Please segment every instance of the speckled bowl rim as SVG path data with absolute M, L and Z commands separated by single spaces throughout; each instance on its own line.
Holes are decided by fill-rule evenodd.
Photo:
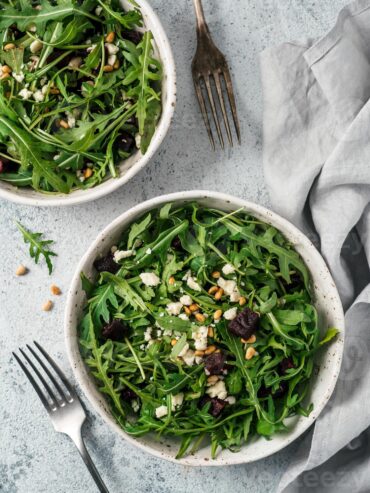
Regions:
M 160 146 L 169 129 L 174 113 L 176 102 L 176 69 L 171 46 L 161 22 L 147 0 L 135 0 L 141 9 L 145 26 L 152 30 L 156 48 L 163 65 L 162 100 L 162 114 L 147 152 L 143 155 L 138 151 L 119 165 L 119 173 L 122 175 L 117 178 L 110 178 L 95 187 L 85 190 L 79 190 L 73 191 L 69 194 L 44 194 L 28 188 L 18 188 L 8 183 L 0 181 L 0 197 L 19 204 L 37 206 L 54 206 L 54 207 L 75 205 L 96 200 L 113 192 L 125 184 L 145 166 L 146 166 Z M 127 8 L 134 8 L 128 0 L 120 0 L 123 6 Z
M 321 255 L 307 237 L 287 220 L 260 205 L 222 193 L 206 191 L 186 191 L 156 197 L 139 204 L 128 210 L 111 222 L 98 236 L 88 249 L 78 265 L 72 280 L 68 295 L 65 316 L 65 334 L 68 356 L 76 378 L 86 396 L 94 408 L 111 427 L 127 441 L 153 455 L 180 464 L 194 466 L 221 466 L 248 463 L 270 456 L 287 446 L 300 436 L 310 427 L 320 414 L 329 400 L 335 387 L 340 369 L 344 344 L 344 314 L 338 292 L 330 273 Z M 204 449 L 192 456 L 185 457 L 179 460 L 175 459 L 175 447 L 170 454 L 168 440 L 163 436 L 163 446 L 149 437 L 134 438 L 126 434 L 119 426 L 109 412 L 109 408 L 104 398 L 97 389 L 80 355 L 77 333 L 78 306 L 77 302 L 77 294 L 81 294 L 80 272 L 92 271 L 92 264 L 98 252 L 107 251 L 111 245 L 105 241 L 113 230 L 120 230 L 120 225 L 127 224 L 122 229 L 148 211 L 168 202 L 186 202 L 193 201 L 217 201 L 223 204 L 225 210 L 234 210 L 244 207 L 248 212 L 278 228 L 293 244 L 307 263 L 313 279 L 315 293 L 319 299 L 324 292 L 325 306 L 327 306 L 326 295 L 329 301 L 327 318 L 334 323 L 340 332 L 335 341 L 322 352 L 319 375 L 313 383 L 313 392 L 318 392 L 322 386 L 319 398 L 314 401 L 314 409 L 308 418 L 299 417 L 291 431 L 258 445 L 259 452 L 254 451 L 257 441 L 243 446 L 239 452 L 222 451 L 215 460 L 210 460 L 208 452 Z M 328 376 L 322 381 L 318 378 L 323 373 Z M 159 449 L 153 448 L 154 442 Z

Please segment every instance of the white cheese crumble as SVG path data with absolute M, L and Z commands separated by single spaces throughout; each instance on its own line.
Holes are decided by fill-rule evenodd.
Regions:
M 212 398 L 226 399 L 227 395 L 227 392 L 226 387 L 224 381 L 220 380 L 206 390 L 206 393 Z
M 147 272 L 148 273 L 141 273 L 139 277 L 140 277 L 144 285 L 145 284 L 147 286 L 157 286 L 161 282 L 159 278 L 155 273 L 151 273 Z
M 236 308 L 231 308 L 224 313 L 224 318 L 227 320 L 233 320 L 237 315 L 237 308 L 235 307 Z
M 141 144 L 141 136 L 138 132 L 135 136 L 135 144 L 138 150 L 139 148 L 140 150 Z
M 196 356 L 195 359 L 195 363 L 199 365 L 200 364 L 203 362 L 203 357 L 199 356 Z
M 204 350 L 207 348 L 208 342 L 207 338 L 208 336 L 208 327 L 204 326 L 201 326 L 196 328 L 196 330 L 192 332 L 192 338 L 194 339 L 195 343 L 195 349 L 198 350 Z
M 172 336 L 172 330 L 170 329 L 166 329 L 163 331 L 163 335 L 166 336 Z
M 156 417 L 159 419 L 167 415 L 168 414 L 168 410 L 167 406 L 164 405 L 157 407 L 155 410 Z
M 187 282 L 188 287 L 194 290 L 195 291 L 201 291 L 201 287 L 200 286 L 192 276 L 188 277 Z
M 128 258 L 134 255 L 134 251 L 132 250 L 116 250 L 114 253 L 114 261 L 117 262 L 118 262 L 123 259 Z
M 236 398 L 233 396 L 229 396 L 225 399 L 230 405 L 234 405 L 236 402 Z
M 140 407 L 140 405 L 137 399 L 133 399 L 135 400 L 132 400 L 131 405 L 134 412 L 137 413 L 139 411 Z
M 184 394 L 182 393 L 178 393 L 180 394 L 172 395 L 171 396 L 171 405 L 172 411 L 174 411 L 179 407 L 182 405 L 184 398 Z
M 151 340 L 152 328 L 150 327 L 148 327 L 145 332 L 144 334 L 144 338 L 147 342 Z
M 42 102 L 44 100 L 45 94 L 41 91 L 43 90 L 37 90 L 33 93 L 33 97 L 36 102 Z
M 152 252 L 151 248 L 148 248 L 145 253 L 148 255 L 150 255 Z
M 74 128 L 76 124 L 76 119 L 72 113 L 68 112 L 66 112 L 67 120 L 69 127 L 70 128 Z
M 188 295 L 184 295 L 180 297 L 180 302 L 183 304 L 181 305 L 189 306 L 193 303 L 192 298 Z
M 117 55 L 115 54 L 111 55 L 110 54 L 107 61 L 108 63 L 108 65 L 114 66 L 115 62 L 116 64 L 117 59 Z
M 20 83 L 23 82 L 24 78 L 25 78 L 24 74 L 22 71 L 17 74 L 15 73 L 12 74 L 14 79 L 18 82 Z
M 34 93 L 26 88 L 24 88 L 17 94 L 24 100 L 28 100 L 33 94 Z
M 114 44 L 110 43 L 105 43 L 105 47 L 108 53 L 108 55 L 114 55 L 119 51 L 119 47 Z
M 99 17 L 103 9 L 101 6 L 97 6 L 99 7 L 96 7 L 95 12 L 96 16 L 98 16 Z
M 223 274 L 228 275 L 232 274 L 236 271 L 235 270 L 234 266 L 229 263 L 228 263 L 224 265 L 222 269 Z
M 43 45 L 43 44 L 40 40 L 36 39 L 30 45 L 30 50 L 33 54 L 37 53 L 42 49 Z
M 189 349 L 188 350 L 185 355 L 182 356 L 182 358 L 186 365 L 191 366 L 193 365 L 195 357 L 195 353 L 193 350 Z
M 183 306 L 181 302 L 172 302 L 168 304 L 167 305 L 166 310 L 169 315 L 173 315 L 175 316 L 179 315 L 182 309 L 182 305 Z
M 182 357 L 186 354 L 189 349 L 189 345 L 190 344 L 186 343 L 183 348 L 178 355 L 178 357 Z
M 178 319 L 179 318 L 185 321 L 189 320 L 189 317 L 184 313 L 182 313 L 178 315 Z
M 220 277 L 217 282 L 218 286 L 223 289 L 225 294 L 233 299 L 231 300 L 234 301 L 239 301 L 240 297 L 240 294 L 238 290 L 236 282 L 233 280 L 226 280 L 221 277 Z

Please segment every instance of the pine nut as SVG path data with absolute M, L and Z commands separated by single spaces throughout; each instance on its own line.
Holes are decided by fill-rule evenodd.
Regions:
M 61 289 L 57 286 L 53 284 L 54 285 L 51 285 L 50 289 L 52 294 L 56 296 L 62 295 L 61 294 Z
M 220 278 L 221 275 L 219 271 L 215 271 L 211 274 L 212 276 L 212 277 L 216 279 Z
M 91 168 L 87 168 L 85 169 L 83 174 L 86 179 L 92 176 L 93 174 L 93 170 Z
M 9 66 L 5 65 L 4 64 L 1 68 L 1 71 L 4 73 L 9 73 L 9 75 L 12 71 L 12 70 Z
M 256 336 L 253 334 L 246 342 L 250 344 L 252 344 L 256 342 Z
M 27 270 L 25 266 L 21 265 L 19 265 L 15 273 L 16 273 L 17 276 L 22 276 L 26 274 L 27 272 Z
M 174 285 L 175 283 L 175 279 L 172 275 L 169 279 L 168 283 L 171 285 Z
M 174 346 L 176 345 L 177 341 L 176 339 L 172 339 L 171 341 L 171 345 Z
M 103 72 L 112 72 L 113 70 L 113 66 L 109 65 L 105 65 L 103 68 Z
M 64 120 L 60 120 L 59 123 L 60 126 L 65 129 L 69 129 L 70 128 L 68 122 Z
M 221 299 L 224 293 L 224 290 L 221 288 L 219 288 L 216 293 L 214 297 L 215 300 L 218 301 Z
M 50 311 L 52 309 L 53 305 L 52 301 L 50 300 L 47 301 L 43 304 L 42 309 L 44 311 Z
M 8 51 L 13 49 L 16 48 L 15 44 L 11 43 L 7 43 L 4 47 L 4 49 L 3 47 L 4 51 Z
M 214 385 L 219 379 L 220 378 L 216 375 L 212 375 L 207 378 L 207 384 L 210 385 Z
M 204 322 L 206 318 L 203 314 L 199 313 L 196 313 L 195 316 L 196 320 L 201 323 L 203 323 Z
M 195 303 L 194 303 L 190 305 L 189 308 L 190 312 L 197 312 L 195 311 L 199 310 L 199 306 Z
M 119 69 L 120 65 L 120 61 L 117 59 L 113 66 L 113 67 L 115 70 Z
M 190 316 L 191 314 L 191 312 L 189 308 L 190 307 L 184 306 L 184 310 L 187 315 Z
M 195 356 L 202 357 L 204 356 L 204 351 L 202 350 L 196 350 L 194 354 Z
M 55 88 L 51 87 L 49 91 L 50 94 L 55 95 L 60 94 L 60 92 L 58 88 Z
M 214 332 L 212 327 L 208 327 L 208 337 L 214 337 Z
M 208 347 L 207 347 L 205 351 L 205 355 L 207 355 L 211 354 L 217 350 L 216 346 L 212 345 Z
M 108 33 L 105 39 L 105 41 L 109 43 L 113 43 L 115 39 L 115 32 L 112 31 Z
M 245 305 L 247 301 L 245 297 L 241 297 L 239 300 L 239 305 L 241 306 Z
M 251 360 L 257 353 L 257 352 L 254 347 L 249 347 L 246 352 L 245 355 L 245 359 L 247 360 Z
M 217 286 L 213 286 L 208 290 L 208 294 L 212 295 L 213 294 L 217 292 L 219 288 Z
M 215 321 L 216 320 L 219 320 L 222 316 L 222 310 L 218 309 L 220 310 L 216 310 L 213 317 Z
M 8 73 L 3 73 L 0 77 L 1 81 L 2 80 L 10 77 L 10 74 Z

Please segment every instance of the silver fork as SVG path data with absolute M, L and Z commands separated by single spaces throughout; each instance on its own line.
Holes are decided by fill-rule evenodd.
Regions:
M 207 110 L 207 106 L 202 86 L 204 86 L 208 101 L 210 106 L 221 147 L 224 148 L 224 140 L 222 134 L 220 121 L 214 96 L 213 82 L 216 89 L 218 104 L 221 109 L 228 139 L 230 146 L 233 146 L 233 140 L 226 108 L 225 100 L 223 94 L 223 78 L 228 97 L 237 137 L 239 144 L 241 143 L 240 127 L 237 112 L 231 77 L 227 62 L 225 57 L 215 45 L 211 37 L 205 18 L 201 0 L 193 0 L 194 4 L 197 21 L 197 49 L 192 64 L 192 71 L 196 94 L 207 130 L 213 149 L 215 149 L 215 143 Z
M 66 434 L 72 439 L 101 493 L 109 493 L 94 464 L 84 444 L 81 433 L 82 426 L 86 419 L 86 415 L 81 403 L 75 391 L 61 370 L 44 349 L 35 341 L 34 342 L 37 351 L 27 344 L 30 355 L 29 355 L 19 347 L 19 350 L 23 357 L 25 362 L 16 354 L 13 352 L 14 357 L 24 372 L 37 393 L 49 416 L 56 431 Z M 35 378 L 42 384 L 41 387 Z M 49 385 L 51 383 L 54 388 Z

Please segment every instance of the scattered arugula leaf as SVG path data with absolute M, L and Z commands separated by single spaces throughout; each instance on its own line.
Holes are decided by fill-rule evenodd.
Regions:
M 16 222 L 17 227 L 21 233 L 26 244 L 29 244 L 29 254 L 34 260 L 37 265 L 41 256 L 43 256 L 46 262 L 50 276 L 53 270 L 53 266 L 52 262 L 51 257 L 58 255 L 50 250 L 50 245 L 55 242 L 52 240 L 42 240 L 43 233 L 34 233 L 29 230 L 25 228 L 18 222 Z

